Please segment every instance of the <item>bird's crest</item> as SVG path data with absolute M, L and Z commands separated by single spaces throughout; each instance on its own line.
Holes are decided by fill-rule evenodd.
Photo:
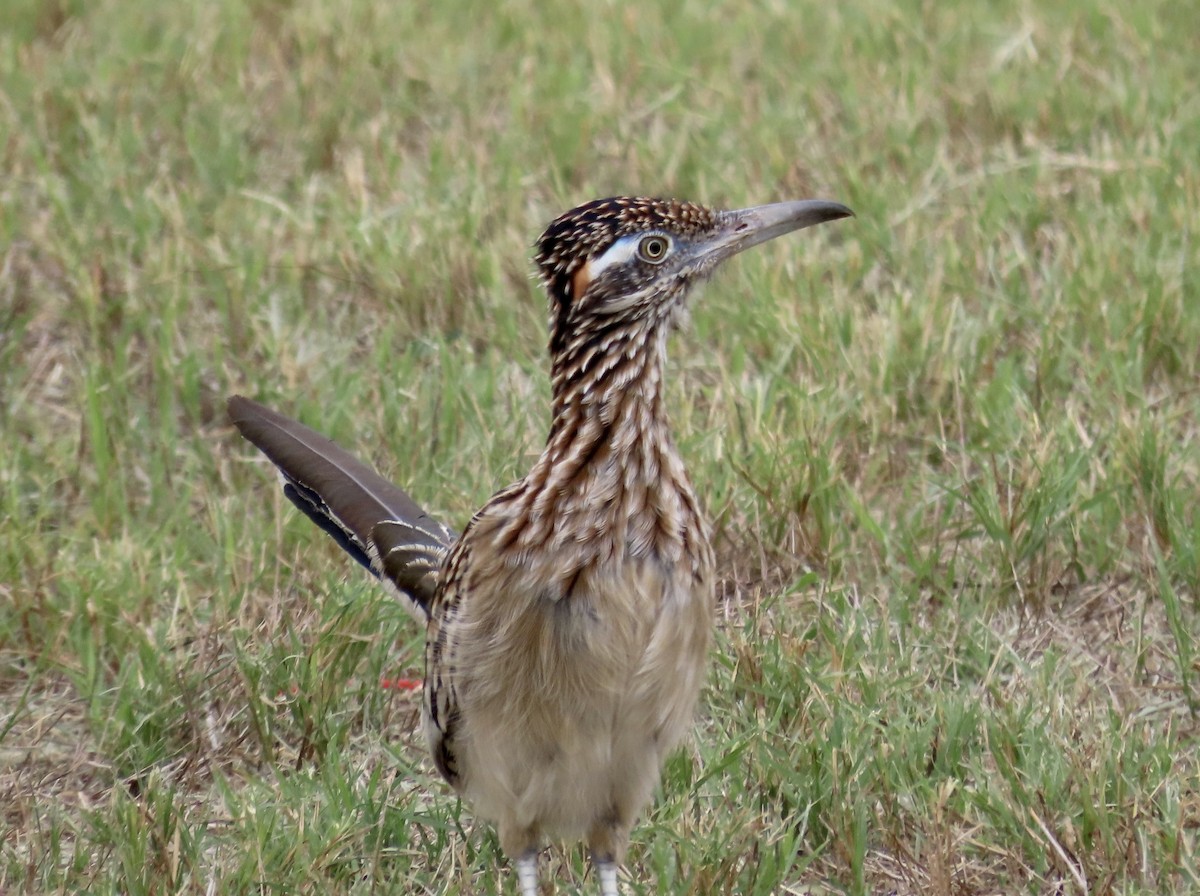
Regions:
M 550 297 L 552 318 L 552 352 L 562 347 L 554 343 L 564 335 L 564 323 L 574 303 L 581 298 L 591 280 L 587 265 L 625 236 L 660 231 L 665 234 L 683 236 L 710 233 L 718 226 L 717 212 L 701 205 L 675 200 L 640 197 L 612 197 L 588 202 L 560 216 L 549 225 L 537 242 L 535 259 L 539 273 Z

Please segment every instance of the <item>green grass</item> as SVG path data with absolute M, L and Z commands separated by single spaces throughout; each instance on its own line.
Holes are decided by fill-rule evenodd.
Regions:
M 940 4 L 615 4 L 296 2 L 10 0 L 0 12 L 0 793 L 0 892 L 469 893 L 511 888 L 494 835 L 436 779 L 416 731 L 420 697 L 379 682 L 421 673 L 420 633 L 279 494 L 270 470 L 223 420 L 225 395 L 255 395 L 357 449 L 455 525 L 526 468 L 548 424 L 544 299 L 530 278 L 529 243 L 555 214 L 592 196 L 645 192 L 734 206 L 810 195 L 846 201 L 859 217 L 770 244 L 735 262 L 693 302 L 693 324 L 673 342 L 671 404 L 679 442 L 716 529 L 723 572 L 712 674 L 693 743 L 669 761 L 660 798 L 636 830 L 628 869 L 630 893 L 1177 894 L 1200 890 L 1197 607 L 1200 575 L 1200 293 L 1197 289 L 1200 118 L 1195 11 L 1188 3 Z M 595 891 L 581 848 L 553 848 L 542 866 L 561 892 Z

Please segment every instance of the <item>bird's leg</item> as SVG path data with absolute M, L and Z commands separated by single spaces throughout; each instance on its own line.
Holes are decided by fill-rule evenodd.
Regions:
M 597 820 L 588 834 L 587 840 L 593 866 L 596 868 L 599 879 L 601 896 L 619 896 L 618 881 L 618 870 L 626 852 L 632 820 L 631 815 L 614 805 L 609 812 Z
M 537 896 L 538 891 L 537 876 L 537 864 L 538 854 L 536 850 L 531 850 L 520 855 L 515 861 L 519 888 L 521 896 Z
M 618 883 L 618 865 L 610 858 L 598 858 L 594 860 L 598 872 L 601 896 L 619 896 Z

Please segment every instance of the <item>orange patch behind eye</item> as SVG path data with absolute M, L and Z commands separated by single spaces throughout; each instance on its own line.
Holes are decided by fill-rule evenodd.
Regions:
M 585 262 L 574 273 L 571 278 L 571 293 L 572 299 L 577 300 L 585 293 L 591 282 L 590 264 Z

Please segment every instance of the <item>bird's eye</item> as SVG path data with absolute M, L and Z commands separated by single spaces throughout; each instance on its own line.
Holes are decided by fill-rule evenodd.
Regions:
M 670 247 L 670 243 L 667 237 L 657 234 L 651 234 L 641 239 L 638 245 L 638 255 L 644 261 L 657 264 L 664 260 Z

